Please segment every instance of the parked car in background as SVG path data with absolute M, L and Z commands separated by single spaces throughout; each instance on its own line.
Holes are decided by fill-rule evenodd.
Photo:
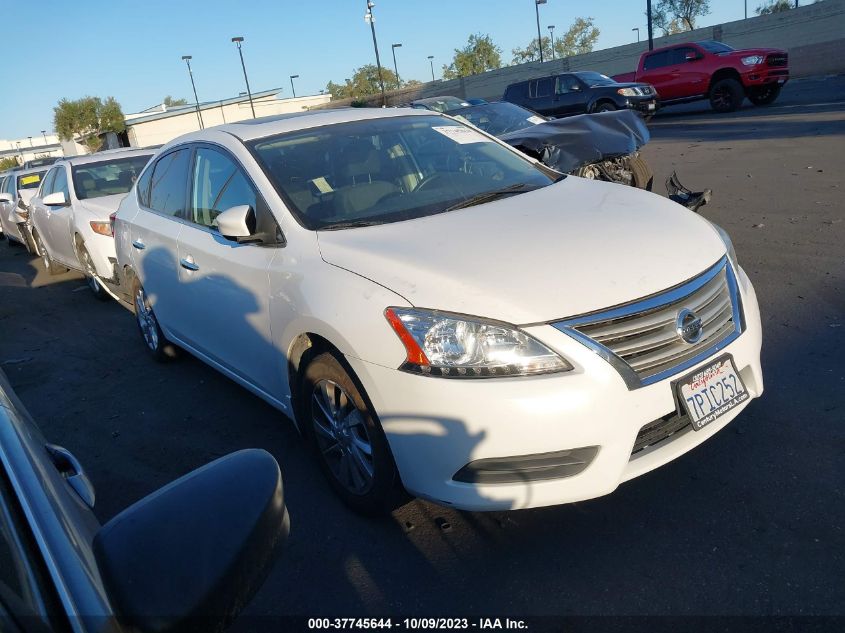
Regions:
M 738 109 L 746 96 L 754 105 L 768 105 L 776 100 L 783 86 L 789 80 L 788 55 L 786 51 L 772 48 L 735 49 L 723 43 L 711 40 L 673 45 L 643 53 L 636 72 L 615 76 L 618 81 L 627 80 L 650 83 L 656 88 L 664 105 L 709 99 L 712 108 L 718 112 L 729 112 Z
M 445 113 L 457 109 L 471 105 L 470 103 L 465 100 L 452 96 L 441 96 L 419 99 L 411 102 L 410 107 L 417 109 L 422 109 Z
M 44 167 L 49 166 L 62 159 L 64 157 L 41 157 L 24 162 L 23 168 L 26 169 L 36 167 Z
M 181 136 L 159 150 L 119 208 L 114 225 L 118 262 L 144 345 L 155 359 L 166 359 L 178 345 L 296 419 L 335 491 L 355 509 L 371 512 L 393 507 L 403 490 L 458 509 L 499 510 L 568 503 L 609 493 L 620 484 L 677 458 L 724 428 L 762 390 L 760 317 L 754 291 L 725 232 L 696 214 L 643 190 L 562 175 L 453 117 L 416 109 L 323 110 L 228 124 Z
M 14 241 L 23 244 L 30 252 L 34 252 L 34 245 L 26 225 L 29 214 L 29 204 L 47 170 L 43 168 L 14 170 L 6 179 L 0 192 L 0 225 L 5 236 L 10 242 Z
M 588 178 L 597 179 L 651 190 L 653 183 L 653 172 L 638 150 L 650 139 L 649 132 L 641 117 L 630 111 L 609 112 L 574 116 L 560 119 L 549 119 L 520 106 L 504 101 L 483 104 L 451 111 L 449 115 L 462 118 L 482 130 L 497 137 L 546 165 L 561 172 Z
M 48 271 L 54 274 L 70 268 L 84 273 L 93 293 L 102 300 L 109 297 L 107 284 L 115 281 L 115 269 L 116 259 L 111 218 L 154 152 L 147 150 L 118 149 L 62 160 L 51 168 L 31 203 L 30 223 L 33 239 Z
M 261 585 L 288 533 L 289 525 L 278 464 L 268 452 L 254 449 L 235 452 L 190 473 L 131 506 L 101 527 L 94 514 L 95 490 L 78 460 L 65 448 L 47 442 L 0 372 L 0 601 L 0 625 L 4 633 L 52 632 L 101 633 L 221 630 L 240 612 Z
M 559 117 L 596 112 L 603 112 L 622 109 L 633 109 L 645 115 L 652 115 L 660 108 L 660 101 L 654 88 L 648 84 L 639 82 L 619 83 L 608 77 L 596 72 L 587 71 L 567 73 L 523 81 L 509 85 L 504 92 L 503 100 L 522 106 L 549 117 Z

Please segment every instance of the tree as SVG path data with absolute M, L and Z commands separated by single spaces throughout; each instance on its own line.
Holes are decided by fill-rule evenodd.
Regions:
M 600 34 L 600 30 L 593 25 L 593 18 L 582 18 L 578 17 L 562 37 L 555 40 L 554 49 L 555 57 L 566 57 L 591 52 Z M 524 49 L 516 48 L 512 50 L 514 65 L 540 59 L 536 37 Z M 552 59 L 552 47 L 550 38 L 542 36 L 541 41 L 544 59 Z
M 61 140 L 70 141 L 78 137 L 91 153 L 95 152 L 102 144 L 100 135 L 109 132 L 119 133 L 125 131 L 125 121 L 120 105 L 113 97 L 109 97 L 104 101 L 97 97 L 86 96 L 80 99 L 72 101 L 62 98 L 54 109 L 54 126 L 58 136 Z
M 7 157 L 0 160 L 0 171 L 4 171 L 8 169 L 16 168 L 20 165 L 16 157 Z
M 765 15 L 787 11 L 793 8 L 790 0 L 769 0 L 768 2 L 761 5 L 756 8 L 756 13 L 759 15 Z
M 367 64 L 355 70 L 351 79 L 346 79 L 344 84 L 337 84 L 331 81 L 327 85 L 326 89 L 335 99 L 350 98 L 357 98 L 368 95 L 379 94 L 381 91 L 378 67 L 372 64 Z M 402 85 L 393 71 L 382 66 L 381 77 L 384 82 L 384 87 L 386 91 L 399 89 Z
M 710 0 L 659 0 L 653 12 L 653 24 L 663 30 L 664 35 L 670 33 L 675 29 L 679 29 L 676 33 L 695 29 L 695 20 L 699 17 L 710 13 Z
M 188 104 L 187 100 L 183 98 L 175 99 L 170 95 L 164 96 L 163 105 L 167 108 L 186 105 Z
M 482 73 L 488 70 L 500 68 L 502 64 L 501 59 L 501 49 L 495 45 L 489 35 L 478 34 L 470 35 L 466 46 L 461 49 L 455 49 L 453 59 L 451 64 L 443 66 L 443 79 L 454 79 Z

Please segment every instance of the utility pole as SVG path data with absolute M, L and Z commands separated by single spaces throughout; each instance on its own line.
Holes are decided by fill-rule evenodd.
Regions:
M 653 35 L 652 12 L 652 4 L 651 0 L 647 0 L 647 13 L 648 35 L 649 51 L 654 50 Z

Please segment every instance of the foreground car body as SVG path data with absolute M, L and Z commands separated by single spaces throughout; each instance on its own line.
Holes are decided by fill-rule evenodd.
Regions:
M 185 348 L 288 414 L 311 441 L 331 484 L 346 501 L 363 511 L 385 506 L 399 481 L 410 493 L 459 508 L 482 510 L 534 507 L 595 497 L 686 452 L 725 426 L 763 387 L 759 361 L 761 334 L 755 294 L 725 235 L 707 221 L 666 200 L 637 189 L 556 174 L 504 144 L 448 117 L 412 110 L 344 110 L 234 124 L 187 135 L 162 148 L 118 210 L 115 229 L 118 262 L 146 344 L 157 358 L 168 356 L 168 341 Z
M 289 529 L 277 462 L 265 451 L 249 450 L 231 454 L 189 474 L 130 507 L 102 527 L 93 515 L 94 489 L 76 458 L 63 447 L 47 444 L 0 371 L 0 546 L 4 563 L 0 568 L 0 627 L 5 632 L 60 631 L 89 632 L 219 630 L 240 611 L 260 585 Z

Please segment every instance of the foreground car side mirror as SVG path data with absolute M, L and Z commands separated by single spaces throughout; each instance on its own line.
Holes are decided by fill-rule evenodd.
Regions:
M 280 470 L 274 458 L 264 450 L 250 449 L 230 454 L 194 471 L 157 491 L 125 510 L 102 527 L 94 538 L 93 550 L 107 594 L 119 621 L 129 629 L 151 633 L 221 630 L 235 617 L 261 585 L 289 531 L 289 519 L 285 508 Z
M 45 206 L 66 206 L 68 203 L 64 193 L 65 192 L 55 192 L 44 197 L 42 201 Z
M 228 209 L 219 214 L 216 218 L 217 227 L 221 235 L 228 239 L 248 238 L 252 235 L 255 229 L 255 214 L 251 206 L 247 205 L 239 205 Z

